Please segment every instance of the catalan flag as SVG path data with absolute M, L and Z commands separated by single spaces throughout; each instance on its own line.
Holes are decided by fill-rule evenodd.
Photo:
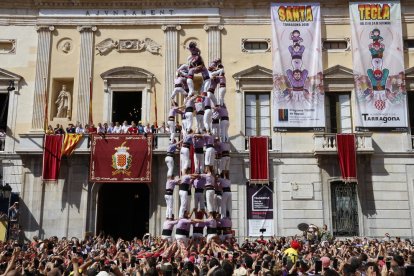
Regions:
M 71 155 L 82 137 L 82 134 L 66 134 L 64 140 L 62 147 L 62 153 L 61 151 L 62 156 L 64 155 L 69 156 Z

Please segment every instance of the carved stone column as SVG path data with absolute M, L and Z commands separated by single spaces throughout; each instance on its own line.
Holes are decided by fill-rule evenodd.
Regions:
M 204 25 L 204 29 L 208 34 L 208 64 L 210 64 L 213 60 L 217 58 L 221 58 L 221 32 L 224 28 L 224 26 L 222 25 Z
M 164 121 L 166 121 L 168 114 L 170 106 L 170 100 L 171 94 L 174 88 L 175 73 L 177 69 L 178 65 L 178 33 L 181 29 L 181 25 L 163 25 L 162 28 L 165 34 L 165 52 L 164 56 L 165 68 L 165 83 L 164 88 L 165 86 L 164 97 Z
M 93 33 L 97 30 L 97 26 L 78 26 L 77 30 L 80 32 L 81 38 L 80 61 L 78 84 L 77 111 L 77 121 L 83 124 L 89 123 L 89 116 L 90 94 L 91 85 L 92 77 L 93 53 L 94 41 L 94 37 Z
M 36 69 L 34 96 L 33 114 L 32 121 L 32 130 L 37 131 L 43 131 L 45 119 L 45 106 L 48 99 L 46 99 L 47 95 L 47 87 L 49 76 L 51 45 L 52 31 L 54 31 L 54 26 L 37 26 L 38 38 L 37 58 Z

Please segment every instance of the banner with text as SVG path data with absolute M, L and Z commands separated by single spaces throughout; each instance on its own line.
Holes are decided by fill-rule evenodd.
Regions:
M 121 135 L 112 134 L 108 135 L 92 135 L 91 149 L 90 182 L 151 182 L 152 143 L 152 135 L 145 136 L 143 135 Z
M 248 230 L 248 236 L 259 236 L 263 234 L 265 236 L 274 236 L 273 209 L 273 185 L 274 184 L 270 183 L 265 185 L 261 185 L 247 184 L 247 208 Z
M 291 3 L 287 4 L 273 3 L 271 6 L 272 28 L 273 83 L 273 104 L 275 112 L 275 130 L 280 131 L 298 128 L 306 128 L 321 131 L 325 129 L 325 116 L 322 55 L 321 54 L 321 24 L 320 7 L 318 3 L 307 4 Z
M 363 2 L 350 4 L 350 13 L 352 32 L 353 69 L 354 73 L 356 96 L 356 131 L 364 131 L 387 128 L 391 130 L 406 131 L 408 123 L 407 118 L 407 106 L 404 67 L 401 16 L 401 7 L 399 2 Z

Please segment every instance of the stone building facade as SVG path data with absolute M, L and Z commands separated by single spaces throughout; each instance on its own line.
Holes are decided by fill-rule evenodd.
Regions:
M 176 67 L 186 61 L 189 52 L 185 48 L 189 41 L 196 41 L 206 61 L 221 57 L 226 69 L 227 83 L 226 100 L 230 114 L 231 166 L 230 176 L 233 193 L 233 225 L 238 237 L 248 236 L 248 223 L 246 217 L 246 184 L 249 178 L 249 155 L 246 126 L 246 98 L 262 95 L 271 103 L 272 75 L 270 1 L 192 1 L 182 0 L 176 1 L 18 0 L 0 2 L 0 94 L 6 103 L 6 135 L 4 147 L 0 154 L 0 168 L 5 179 L 20 196 L 22 214 L 21 221 L 26 236 L 82 236 L 87 232 L 98 232 L 106 228 L 104 221 L 107 216 L 121 217 L 122 221 L 134 220 L 136 214 L 120 209 L 106 207 L 120 203 L 112 192 L 124 189 L 125 193 L 135 193 L 138 202 L 130 208 L 140 208 L 140 230 L 160 234 L 165 215 L 164 184 L 166 179 L 165 152 L 168 137 L 159 134 L 157 148 L 153 151 L 152 183 L 148 185 L 137 183 L 133 189 L 127 184 L 106 184 L 90 183 L 88 179 L 90 151 L 85 137 L 72 157 L 63 159 L 59 181 L 54 184 L 42 183 L 42 150 L 45 109 L 47 104 L 47 121 L 51 124 L 86 123 L 91 115 L 95 123 L 114 121 L 114 102 L 120 93 L 139 93 L 140 120 L 144 122 L 166 121 Z M 343 1 L 320 1 L 322 18 L 323 60 L 327 107 L 327 116 L 335 117 L 322 133 L 300 132 L 269 132 L 271 147 L 269 154 L 270 178 L 274 186 L 274 235 L 298 234 L 297 225 L 302 222 L 332 226 L 339 219 L 335 209 L 341 200 L 355 200 L 355 213 L 346 223 L 354 224 L 355 235 L 380 236 L 387 232 L 400 236 L 414 236 L 414 158 L 412 133 L 357 133 L 358 185 L 347 186 L 340 181 L 334 133 L 343 131 L 345 124 L 352 126 L 352 112 L 355 102 L 348 4 Z M 403 38 L 407 44 L 404 50 L 410 117 L 414 117 L 414 91 L 414 17 L 414 4 L 402 0 Z M 62 85 L 66 85 L 72 96 L 70 115 L 66 118 L 57 118 L 56 100 Z M 269 130 L 276 115 L 269 104 Z M 349 100 L 341 101 L 339 95 L 344 95 Z

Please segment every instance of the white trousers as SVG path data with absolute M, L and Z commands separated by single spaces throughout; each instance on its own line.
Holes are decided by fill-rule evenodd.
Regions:
M 219 124 L 212 124 L 212 135 L 216 137 L 220 137 L 220 128 Z
M 220 174 L 221 172 L 221 158 L 219 159 L 214 159 L 214 169 L 215 173 Z
M 173 237 L 169 236 L 162 235 L 162 240 L 166 240 L 169 244 L 170 243 L 172 242 L 172 238 Z
M 199 233 L 193 233 L 192 236 L 194 238 L 203 238 L 203 234 Z
M 222 196 L 221 205 L 222 217 L 226 217 L 227 216 L 227 212 L 229 212 L 228 217 L 231 218 L 232 206 L 232 193 L 230 192 L 223 192 Z
M 165 162 L 167 166 L 168 170 L 167 171 L 167 177 L 169 177 L 173 175 L 174 165 L 174 158 L 171 156 L 166 156 L 165 158 Z
M 187 92 L 182 88 L 184 87 L 175 87 L 172 94 L 171 99 L 173 99 L 174 100 L 177 94 L 181 94 L 185 96 L 187 95 Z
M 179 193 L 180 201 L 179 218 L 183 218 L 184 216 L 185 211 L 189 211 L 188 207 L 189 203 L 188 192 L 183 190 L 180 190 Z
M 171 121 L 169 120 L 168 119 L 167 124 L 169 128 L 170 134 L 170 140 L 172 143 L 175 137 L 176 122 L 175 121 Z
M 208 212 L 212 212 L 216 210 L 215 197 L 215 191 L 213 190 L 206 190 L 206 194 L 207 210 Z
M 210 109 L 206 109 L 204 113 L 203 119 L 204 125 L 204 129 L 205 127 L 206 131 L 212 130 L 212 110 Z
M 196 116 L 196 125 L 197 131 L 200 131 L 198 132 L 203 133 L 204 124 L 203 121 L 204 115 L 198 114 Z
M 224 170 L 229 171 L 230 163 L 230 157 L 228 156 L 223 156 L 220 161 L 220 170 L 222 171 Z
M 166 218 L 172 218 L 173 212 L 173 195 L 165 195 L 166 207 Z
M 202 193 L 197 193 L 197 191 L 194 195 L 194 208 L 196 208 L 198 210 L 203 210 L 205 209 L 205 205 L 204 194 Z
M 194 153 L 194 158 L 195 172 L 198 173 L 203 173 L 204 171 L 204 154 L 200 153 Z
M 190 149 L 185 147 L 181 147 L 180 152 L 180 170 L 182 171 L 186 169 L 186 168 L 190 168 L 191 165 L 190 160 Z
M 193 123 L 193 112 L 185 112 L 185 128 L 187 132 L 191 129 L 192 129 Z
M 221 212 L 222 210 L 221 209 L 222 195 L 218 194 L 215 194 L 215 204 L 216 208 L 215 210 L 216 212 L 221 214 L 223 212 Z
M 204 92 L 208 91 L 209 88 L 211 84 L 211 79 L 208 79 L 204 80 L 204 81 L 202 85 L 202 91 L 200 92 Z
M 226 92 L 226 87 L 219 87 L 219 104 L 221 105 L 225 104 L 224 99 Z
M 215 154 L 215 150 L 214 147 L 210 147 L 206 148 L 204 164 L 206 165 L 204 166 L 212 166 L 214 163 Z
M 213 102 L 214 106 L 217 106 L 218 104 L 217 98 L 215 97 L 214 93 L 210 92 L 207 92 L 207 97 L 210 98 L 211 101 Z
M 187 78 L 187 85 L 189 89 L 189 94 L 187 95 L 192 96 L 194 93 L 194 83 L 192 78 Z
M 229 120 L 220 120 L 220 137 L 222 142 L 227 142 L 228 140 L 228 134 L 229 124 Z

